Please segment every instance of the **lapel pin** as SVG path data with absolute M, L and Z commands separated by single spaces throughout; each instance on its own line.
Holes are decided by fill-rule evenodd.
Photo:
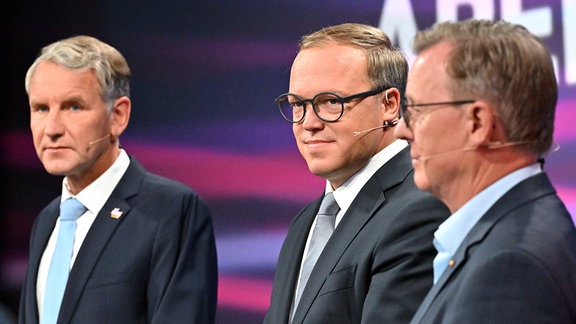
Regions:
M 110 217 L 114 219 L 117 219 L 121 217 L 123 213 L 119 208 L 114 208 L 110 213 Z

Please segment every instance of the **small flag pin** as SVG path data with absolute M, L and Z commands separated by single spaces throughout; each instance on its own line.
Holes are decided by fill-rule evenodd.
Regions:
M 120 218 L 124 212 L 119 209 L 119 208 L 115 208 L 111 211 L 110 216 L 111 218 L 116 219 Z

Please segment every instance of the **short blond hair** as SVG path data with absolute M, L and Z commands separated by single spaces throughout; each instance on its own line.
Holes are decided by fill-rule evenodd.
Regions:
M 347 23 L 338 25 L 327 27 L 305 36 L 300 41 L 300 50 L 332 44 L 351 46 L 361 49 L 366 55 L 368 64 L 367 71 L 367 75 L 374 88 L 387 87 L 396 87 L 399 91 L 402 99 L 404 96 L 408 69 L 408 65 L 404 53 L 392 44 L 388 36 L 380 29 L 369 25 L 354 23 Z

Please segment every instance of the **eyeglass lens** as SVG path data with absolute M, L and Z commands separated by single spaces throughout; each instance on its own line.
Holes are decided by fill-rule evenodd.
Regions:
M 277 99 L 277 103 L 284 118 L 289 121 L 295 123 L 300 122 L 304 118 L 306 111 L 306 107 L 308 102 L 312 103 L 315 114 L 321 119 L 328 122 L 332 122 L 339 119 L 343 112 L 343 103 L 341 98 L 333 94 L 327 93 L 322 93 L 317 95 L 312 99 L 305 100 L 290 94 L 285 95 Z

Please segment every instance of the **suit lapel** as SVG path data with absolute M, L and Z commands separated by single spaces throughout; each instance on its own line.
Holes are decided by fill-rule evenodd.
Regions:
M 284 286 L 273 288 L 282 291 L 277 294 L 278 299 L 275 303 L 279 306 L 276 308 L 279 313 L 276 318 L 286 319 L 286 323 L 290 317 L 296 284 L 300 270 L 300 266 L 308 234 L 322 200 L 323 194 L 319 199 L 312 203 L 302 211 L 291 226 L 292 229 L 287 236 L 283 245 L 286 248 L 282 251 L 286 254 L 282 259 L 285 264 L 277 267 L 278 271 L 275 276 L 283 280 L 276 280 L 275 284 L 282 282 Z
M 293 323 L 300 323 L 309 309 L 324 284 L 326 279 L 332 271 L 354 238 L 372 215 L 377 206 L 380 206 L 384 200 L 382 193 L 370 192 L 371 197 L 363 197 L 352 204 L 340 223 L 327 243 L 325 248 L 319 257 L 307 283 L 294 317 Z M 300 267 L 295 267 L 298 271 Z M 296 261 L 301 263 L 301 260 Z
M 308 311 L 319 292 L 325 281 L 354 239 L 370 219 L 382 206 L 385 202 L 385 191 L 401 183 L 410 171 L 412 167 L 406 162 L 409 155 L 409 149 L 405 148 L 378 170 L 360 191 L 338 225 L 319 258 L 311 274 L 306 287 L 302 295 L 299 306 L 294 316 L 294 323 L 300 323 Z M 300 262 L 300 258 L 295 262 Z
M 59 322 L 67 323 L 71 321 L 74 310 L 80 298 L 86 284 L 102 252 L 106 246 L 117 227 L 126 217 L 130 217 L 131 206 L 126 199 L 131 196 L 136 195 L 145 172 L 143 168 L 131 157 L 130 166 L 98 214 L 87 235 L 71 270 L 67 287 L 64 295 L 59 317 Z M 111 217 L 111 211 L 116 208 L 123 212 L 122 216 L 118 219 Z
M 54 228 L 59 215 L 59 209 L 60 197 L 58 197 L 39 215 L 37 224 L 35 225 L 36 229 L 34 245 L 31 249 L 31 253 L 29 257 L 29 265 L 35 274 L 37 274 L 41 258 Z
M 30 254 L 29 256 L 26 285 L 26 312 L 27 319 L 37 321 L 33 323 L 39 322 L 38 306 L 36 290 L 39 267 L 41 259 L 52 232 L 55 226 L 59 213 L 59 209 L 60 197 L 54 199 L 38 216 L 32 232 L 35 238 L 31 240 Z
M 433 302 L 436 297 L 459 268 L 464 266 L 464 263 L 468 257 L 468 252 L 470 248 L 482 242 L 488 233 L 497 222 L 520 205 L 545 195 L 553 194 L 555 192 L 546 175 L 543 172 L 522 182 L 513 188 L 497 201 L 475 225 L 467 235 L 456 252 L 453 259 L 453 266 L 448 266 L 435 285 L 431 289 L 421 304 L 411 323 L 419 323 L 423 318 L 426 312 Z

